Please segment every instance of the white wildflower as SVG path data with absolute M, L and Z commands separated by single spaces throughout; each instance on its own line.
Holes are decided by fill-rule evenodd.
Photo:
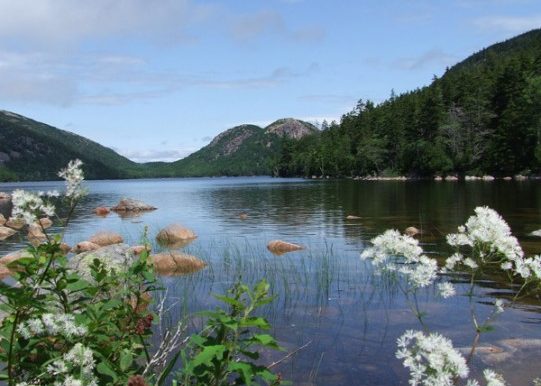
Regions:
M 419 245 L 417 240 L 409 236 L 400 234 L 397 230 L 388 230 L 372 240 L 373 246 L 364 250 L 361 255 L 361 259 L 371 259 L 373 264 L 378 271 L 383 272 L 395 271 L 405 275 L 408 281 L 413 287 L 420 288 L 425 287 L 433 283 L 437 276 L 438 269 L 436 260 L 423 255 L 423 250 Z
M 502 376 L 499 374 L 490 369 L 485 369 L 483 372 L 484 377 L 487 382 L 487 386 L 505 386 L 506 384 Z
M 50 217 L 54 215 L 55 211 L 55 207 L 50 203 L 44 201 L 39 195 L 39 193 L 27 192 L 19 189 L 12 192 L 12 201 L 13 205 L 12 216 L 16 218 L 21 219 L 27 224 L 31 224 L 35 222 L 39 216 L 44 215 Z
M 53 198 L 59 197 L 60 195 L 60 193 L 56 190 L 51 190 L 46 193 L 46 196 Z
M 448 270 L 453 270 L 458 263 L 462 262 L 464 258 L 462 254 L 458 253 L 454 253 L 454 254 L 447 258 L 445 262 L 445 268 Z
M 504 270 L 512 270 L 513 268 L 513 264 L 509 261 L 507 261 L 501 264 L 501 269 Z
M 21 323 L 18 328 L 18 332 L 27 339 L 34 336 L 53 335 L 51 336 L 60 335 L 69 338 L 84 336 L 87 332 L 86 327 L 76 325 L 74 315 L 70 314 L 57 314 L 47 313 L 38 318 L 32 319 Z
M 469 372 L 465 359 L 458 351 L 454 349 L 450 340 L 436 333 L 432 333 L 427 335 L 420 331 L 414 331 L 408 330 L 397 341 L 398 350 L 396 354 L 398 359 L 403 359 L 404 366 L 410 370 L 410 385 L 453 385 L 456 377 L 466 378 Z
M 84 192 L 81 185 L 84 178 L 82 168 L 82 160 L 76 159 L 69 162 L 66 168 L 61 170 L 57 175 L 66 180 L 66 196 L 72 200 L 76 200 L 80 198 L 84 195 Z
M 468 267 L 472 269 L 476 269 L 478 268 L 478 264 L 472 259 L 468 257 L 469 258 L 464 259 L 463 264 Z
M 456 294 L 456 290 L 454 286 L 449 282 L 438 283 L 438 288 L 440 295 L 444 298 L 448 298 L 453 296 Z
M 47 365 L 47 371 L 49 374 L 54 375 L 64 374 L 68 372 L 68 369 L 66 365 L 65 361 L 58 359 L 60 360 L 55 360 L 52 364 Z

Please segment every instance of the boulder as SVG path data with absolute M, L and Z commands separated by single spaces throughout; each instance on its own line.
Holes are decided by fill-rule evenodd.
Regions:
M 3 215 L 3 214 L 0 213 L 0 226 L 3 226 L 6 222 L 7 221 Z
M 68 266 L 76 270 L 84 277 L 90 280 L 91 276 L 89 267 L 96 258 L 103 263 L 107 270 L 115 270 L 118 272 L 124 272 L 134 261 L 134 255 L 129 250 L 129 246 L 125 244 L 115 244 L 101 247 L 96 245 L 96 249 L 80 253 L 70 259 Z
M 68 254 L 72 249 L 67 243 L 62 242 L 60 245 L 60 249 L 64 254 Z
M 149 254 L 151 251 L 151 249 L 149 245 L 145 246 L 146 245 L 136 245 L 138 246 L 133 246 L 129 248 L 129 252 L 134 254 L 134 255 L 138 256 L 145 251 L 147 251 Z
M 444 179 L 440 176 L 435 176 L 434 179 L 434 181 L 441 181 Z
M 33 255 L 25 249 L 21 249 L 23 250 L 16 251 L 8 254 L 1 258 L 0 259 L 0 264 L 7 266 L 9 264 L 13 262 L 22 258 L 29 257 L 33 257 Z
M 77 254 L 85 252 L 93 251 L 101 248 L 100 247 L 100 246 L 96 244 L 89 241 L 82 241 L 72 248 L 71 252 L 77 253 Z
M 485 175 L 482 177 L 483 181 L 494 181 L 495 179 L 495 177 L 489 175 Z
M 408 227 L 404 230 L 404 234 L 408 236 L 412 237 L 416 235 L 421 234 L 421 232 L 418 228 L 411 226 L 409 227 Z
M 36 224 L 31 224 L 28 229 L 28 232 L 27 237 L 29 241 L 33 246 L 37 246 L 41 244 L 45 241 L 47 240 L 47 238 L 45 234 L 44 234 L 41 226 Z
M 167 276 L 187 274 L 199 271 L 208 265 L 203 261 L 194 256 L 178 252 L 165 252 L 160 254 L 152 255 L 150 258 L 154 266 L 156 273 Z
M 101 216 L 105 216 L 109 214 L 110 213 L 110 209 L 106 207 L 96 207 L 94 211 L 96 215 Z
M 173 246 L 181 246 L 186 244 L 192 241 L 197 237 L 195 233 L 190 229 L 184 227 L 178 224 L 171 224 L 164 228 L 157 234 L 156 238 L 159 243 L 164 245 Z
M 115 206 L 111 208 L 112 211 L 119 212 L 128 212 L 137 211 L 135 212 L 144 211 L 149 211 L 157 209 L 157 208 L 147 204 L 141 201 L 127 198 L 124 198 Z
M 273 240 L 268 243 L 267 248 L 270 252 L 276 255 L 281 255 L 285 253 L 305 249 L 302 246 L 295 244 L 279 240 Z
M 456 176 L 450 175 L 445 177 L 445 181 L 458 181 L 458 177 Z
M 87 241 L 89 241 L 100 246 L 104 246 L 123 243 L 124 241 L 122 236 L 116 233 L 112 232 L 99 232 L 94 235 Z
M 14 229 L 3 226 L 0 226 L 0 241 L 4 240 L 12 236 L 18 232 L 14 230 Z
M 43 229 L 47 229 L 51 227 L 53 225 L 53 221 L 46 217 L 39 219 L 39 224 Z
M 5 226 L 9 227 L 13 229 L 18 230 L 22 229 L 25 225 L 25 221 L 24 220 L 20 218 L 16 218 L 10 217 L 6 223 L 5 222 Z
M 361 217 L 353 215 L 348 215 L 346 218 L 346 220 L 357 220 L 361 219 Z

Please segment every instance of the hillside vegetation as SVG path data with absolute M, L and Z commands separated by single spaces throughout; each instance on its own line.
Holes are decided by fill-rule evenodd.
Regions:
M 378 105 L 370 101 L 360 100 L 354 110 L 343 116 L 340 123 L 325 127 L 320 134 L 307 137 L 284 147 L 277 167 L 281 176 L 309 175 L 354 176 L 403 174 L 413 176 L 430 176 L 436 174 L 492 174 L 500 176 L 522 173 L 539 173 L 541 162 L 541 30 L 537 29 L 485 49 L 447 70 L 441 78 L 434 78 L 430 86 L 397 96 L 393 93 L 389 99 Z

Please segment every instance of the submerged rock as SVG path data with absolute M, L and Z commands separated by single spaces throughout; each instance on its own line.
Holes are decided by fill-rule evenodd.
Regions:
M 4 226 L 0 226 L 0 241 L 4 240 L 12 236 L 17 233 L 17 231 L 11 228 L 6 227 Z
M 130 212 L 149 211 L 157 209 L 157 208 L 138 200 L 128 198 L 124 198 L 115 206 L 111 208 L 112 211 L 119 212 Z
M 123 243 L 124 241 L 122 236 L 116 233 L 112 232 L 98 232 L 89 239 L 90 242 L 96 244 L 100 246 L 104 246 Z
M 194 256 L 178 252 L 165 252 L 159 254 L 153 255 L 150 257 L 155 269 L 158 274 L 167 276 L 187 274 L 199 271 L 200 270 L 207 266 L 207 263 Z
M 96 207 L 94 211 L 96 215 L 101 216 L 105 216 L 109 214 L 110 213 L 110 209 L 106 207 Z
M 404 234 L 408 236 L 412 237 L 416 235 L 421 234 L 421 232 L 418 228 L 411 226 L 409 227 L 408 227 L 404 230 Z
M 268 243 L 267 248 L 270 252 L 276 255 L 281 255 L 288 252 L 291 252 L 304 249 L 302 246 L 295 244 L 279 240 L 273 240 Z
M 183 246 L 194 240 L 197 236 L 192 230 L 182 226 L 178 224 L 171 224 L 164 228 L 157 234 L 156 239 L 159 243 L 164 245 L 171 246 Z
M 541 237 L 541 229 L 537 230 L 534 231 L 529 234 L 530 236 Z

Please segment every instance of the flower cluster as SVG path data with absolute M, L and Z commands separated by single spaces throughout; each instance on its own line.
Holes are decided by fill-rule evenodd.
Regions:
M 477 269 L 479 265 L 488 262 L 496 262 L 500 264 L 500 268 L 520 277 L 525 280 L 536 280 L 541 279 L 541 256 L 537 255 L 529 258 L 524 258 L 524 253 L 516 237 L 512 236 L 510 227 L 500 215 L 492 209 L 487 207 L 476 207 L 474 216 L 469 218 L 464 226 L 458 227 L 458 233 L 447 235 L 447 243 L 458 248 L 465 246 L 471 247 L 475 253 L 470 257 L 465 257 L 458 252 L 446 259 L 446 270 L 452 270 L 457 264 L 461 264 L 473 270 Z
M 400 234 L 398 230 L 388 230 L 372 240 L 373 246 L 364 250 L 361 255 L 361 259 L 371 259 L 376 269 L 382 272 L 397 272 L 403 274 L 414 288 L 422 288 L 431 285 L 437 277 L 438 272 L 438 268 L 436 260 L 430 258 L 423 254 L 423 250 L 419 245 L 417 240 L 409 236 Z
M 490 369 L 486 369 L 483 371 L 483 375 L 487 383 L 487 386 L 506 386 L 506 385 L 505 381 L 501 375 L 497 373 Z M 480 386 L 480 384 L 475 380 L 468 380 L 466 386 Z
M 66 168 L 61 170 L 58 174 L 58 176 L 66 180 L 66 196 L 72 200 L 76 200 L 80 198 L 84 195 L 84 191 L 82 188 L 82 183 L 84 179 L 82 168 L 82 160 L 76 159 L 69 162 Z
M 396 353 L 396 358 L 404 360 L 404 366 L 410 370 L 410 384 L 413 386 L 417 385 L 434 386 L 453 386 L 456 378 L 466 378 L 469 372 L 465 358 L 454 348 L 450 340 L 436 333 L 432 333 L 427 335 L 420 331 L 407 330 L 397 341 L 398 349 Z
M 17 332 L 26 339 L 29 339 L 33 337 L 46 335 L 53 336 L 59 335 L 71 339 L 69 338 L 84 336 L 87 332 L 86 327 L 77 325 L 73 314 L 60 314 L 46 313 L 37 318 L 28 320 L 20 324 L 17 329 Z
M 51 197 L 57 192 L 49 192 L 46 194 L 42 192 L 37 193 L 31 192 L 27 192 L 19 189 L 12 192 L 12 201 L 13 205 L 12 216 L 23 220 L 27 224 L 31 224 L 35 222 L 39 216 L 45 215 L 45 216 L 50 217 L 54 216 L 56 207 L 42 198 L 50 193 L 51 193 Z
M 70 351 L 65 354 L 62 359 L 58 359 L 47 366 L 47 372 L 57 379 L 54 384 L 56 386 L 97 386 L 97 380 L 93 373 L 94 372 L 95 364 L 93 353 L 91 349 L 82 345 L 81 343 L 77 343 Z M 65 377 L 63 381 L 58 380 L 62 376 Z M 70 374 L 77 374 L 77 378 L 72 375 Z

